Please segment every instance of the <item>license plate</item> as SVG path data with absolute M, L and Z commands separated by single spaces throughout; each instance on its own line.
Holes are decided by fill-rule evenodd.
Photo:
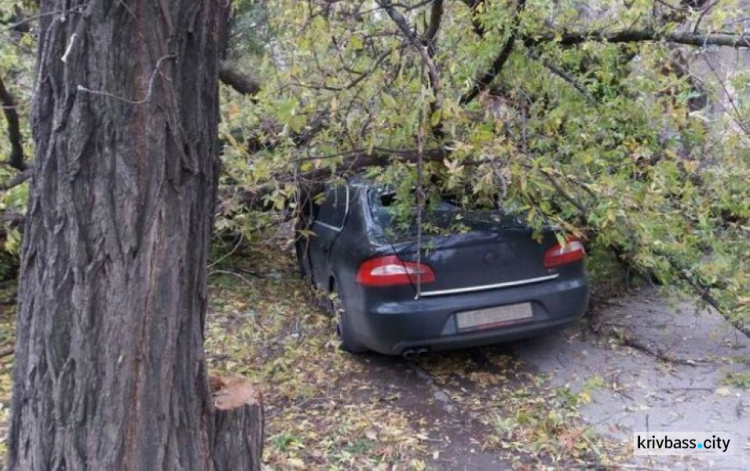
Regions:
M 508 305 L 477 310 L 461 312 L 457 313 L 457 326 L 459 330 L 486 328 L 519 322 L 533 318 L 532 308 L 531 303 L 522 303 L 520 304 Z

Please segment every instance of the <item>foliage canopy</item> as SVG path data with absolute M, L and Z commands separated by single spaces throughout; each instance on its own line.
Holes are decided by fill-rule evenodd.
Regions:
M 278 217 L 248 204 L 248 195 L 259 195 L 279 211 L 294 206 L 297 184 L 308 178 L 333 178 L 371 163 L 369 175 L 399 188 L 403 196 L 423 182 L 427 202 L 437 191 L 459 192 L 467 206 L 500 198 L 502 205 L 524 211 L 532 225 L 556 224 L 563 231 L 586 237 L 594 252 L 613 254 L 620 262 L 663 283 L 693 289 L 739 325 L 750 317 L 750 90 L 749 21 L 740 14 L 748 7 L 742 0 L 715 3 L 703 1 L 603 0 L 587 6 L 575 1 L 510 0 L 352 1 L 236 0 L 231 46 L 225 61 L 226 70 L 242 75 L 251 94 L 223 88 L 222 129 L 225 168 L 218 229 L 248 234 Z M 18 29 L 17 21 L 34 18 L 32 3 L 0 0 L 0 74 L 19 103 L 25 147 L 29 147 L 27 108 L 32 92 L 31 54 L 37 31 Z M 21 211 L 27 194 L 23 184 L 3 193 L 0 205 L 5 211 Z M 0 166 L 0 183 L 10 182 L 17 170 Z M 420 201 L 402 198 L 403 215 Z M 8 155 L 9 140 L 0 139 L 0 153 Z M 18 238 L 6 237 L 6 248 L 14 250 Z
M 557 224 L 563 231 L 585 236 L 596 251 L 612 251 L 621 262 L 666 284 L 696 289 L 735 321 L 750 315 L 748 254 L 750 250 L 750 111 L 747 21 L 739 19 L 743 2 L 726 2 L 710 8 L 705 2 L 603 1 L 589 7 L 573 1 L 438 1 L 394 3 L 388 1 L 304 2 L 283 1 L 238 3 L 238 28 L 250 18 L 266 18 L 252 29 L 263 48 L 235 49 L 234 64 L 252 72 L 262 91 L 249 97 L 226 90 L 223 129 L 228 182 L 252 190 L 271 182 L 274 190 L 263 195 L 278 208 L 284 207 L 299 180 L 328 168 L 333 179 L 349 169 L 356 158 L 390 162 L 370 170 L 371 176 L 399 187 L 407 194 L 418 182 L 418 148 L 423 145 L 426 198 L 434 191 L 464 192 L 467 205 L 499 195 L 503 205 L 525 211 L 532 225 Z M 416 200 L 403 200 L 402 205 L 416 206 Z M 735 45 L 736 50 L 713 44 Z

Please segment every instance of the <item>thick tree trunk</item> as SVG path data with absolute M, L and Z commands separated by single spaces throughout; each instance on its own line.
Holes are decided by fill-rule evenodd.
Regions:
M 38 75 L 33 122 L 36 151 L 23 248 L 9 452 L 9 468 L 26 470 L 69 469 L 211 469 L 212 407 L 202 347 L 206 305 L 206 266 L 217 182 L 218 63 L 226 3 L 214 0 L 42 0 Z

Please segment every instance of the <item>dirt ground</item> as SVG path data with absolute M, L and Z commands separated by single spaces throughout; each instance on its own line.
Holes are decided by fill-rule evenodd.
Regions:
M 653 288 L 630 291 L 596 308 L 578 326 L 550 336 L 493 347 L 425 355 L 416 361 L 373 354 L 352 355 L 339 351 L 333 321 L 312 303 L 306 288 L 296 276 L 291 255 L 286 251 L 272 257 L 274 269 L 266 267 L 267 254 L 247 254 L 251 268 L 232 265 L 215 285 L 215 299 L 227 298 L 227 304 L 214 306 L 209 345 L 214 368 L 251 377 L 264 387 L 269 420 L 265 461 L 269 468 L 494 470 L 508 468 L 526 469 L 579 467 L 665 469 L 704 467 L 726 469 L 750 469 L 750 341 L 713 312 L 697 310 L 693 302 L 670 299 Z M 656 431 L 732 432 L 737 443 L 735 455 L 713 459 L 635 459 L 632 452 L 632 431 Z M 257 345 L 226 348 L 252 324 L 247 335 Z M 222 324 L 234 316 L 253 319 L 234 329 Z M 223 345 L 214 341 L 222 335 L 231 335 Z M 235 300 L 244 289 L 247 293 L 244 301 Z M 232 289 L 220 289 L 221 283 L 229 283 Z M 267 333 L 258 339 L 259 328 Z
M 350 355 L 339 350 L 333 321 L 318 308 L 297 273 L 290 249 L 270 245 L 259 251 L 241 250 L 210 268 L 211 297 L 206 349 L 212 373 L 245 376 L 263 388 L 266 418 L 265 463 L 266 469 L 469 470 L 590 468 L 607 469 L 750 469 L 750 341 L 713 312 L 698 312 L 690 302 L 670 300 L 652 288 L 629 292 L 597 308 L 576 327 L 547 337 L 492 347 L 425 355 L 414 361 L 372 354 Z M 738 453 L 718 459 L 635 459 L 632 452 L 632 431 L 697 431 L 733 433 Z M 10 360 L 0 362 L 0 450 L 3 454 L 10 391 Z M 12 314 L 4 313 L 0 326 L 12 326 Z

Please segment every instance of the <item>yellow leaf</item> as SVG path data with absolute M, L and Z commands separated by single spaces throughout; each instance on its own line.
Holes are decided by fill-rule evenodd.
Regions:
M 361 39 L 358 36 L 354 35 L 350 37 L 349 41 L 349 45 L 353 47 L 355 50 L 359 50 L 363 49 L 364 46 Z
M 290 458 L 287 460 L 287 464 L 293 468 L 301 469 L 305 468 L 305 464 L 301 459 L 297 458 Z

